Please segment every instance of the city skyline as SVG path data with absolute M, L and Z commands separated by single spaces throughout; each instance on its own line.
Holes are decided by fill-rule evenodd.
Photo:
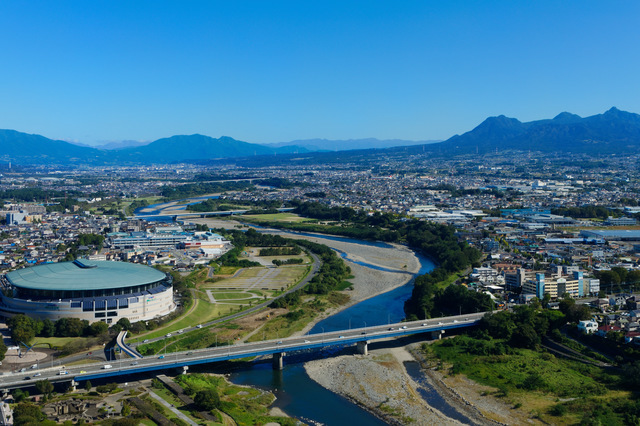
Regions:
M 0 127 L 90 145 L 123 140 L 149 141 L 177 134 L 225 135 L 256 144 L 316 138 L 333 139 L 379 138 L 416 140 L 443 139 L 469 131 L 487 117 L 503 114 L 523 122 L 552 117 L 565 110 L 586 117 L 614 107 L 633 112 L 640 111 L 640 85 L 633 84 L 640 72 L 640 58 L 630 50 L 640 38 L 635 28 L 640 5 L 632 3 L 610 5 L 593 2 L 576 4 L 494 2 L 490 4 L 459 2 L 324 2 L 320 5 L 292 2 L 247 3 L 192 2 L 187 5 L 170 2 L 116 2 L 89 4 L 72 1 L 53 5 L 43 2 L 0 5 L 1 45 L 6 59 L 0 74 L 4 83 Z

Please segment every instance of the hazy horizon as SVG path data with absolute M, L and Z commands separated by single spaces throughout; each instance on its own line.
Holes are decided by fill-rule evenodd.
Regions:
M 623 110 L 640 112 L 640 85 L 634 83 L 640 74 L 640 58 L 629 51 L 640 39 L 637 24 L 640 8 L 638 2 L 610 3 L 587 1 L 579 3 L 535 2 L 371 2 L 367 1 L 314 3 L 291 1 L 229 3 L 216 1 L 172 2 L 40 2 L 4 2 L 0 4 L 1 42 L 5 59 L 0 76 L 5 83 L 0 111 L 0 127 L 93 146 L 123 140 L 151 141 L 179 134 L 228 135 L 242 141 L 260 144 L 319 138 L 332 140 L 363 139 L 443 140 L 471 129 L 488 117 L 503 114 L 526 122 L 551 117 L 565 110 L 583 117 L 602 113 L 614 105 Z

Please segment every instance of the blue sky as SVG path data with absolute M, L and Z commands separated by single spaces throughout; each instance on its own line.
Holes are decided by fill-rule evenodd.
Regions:
M 215 137 L 225 135 L 256 144 L 312 138 L 340 139 L 374 137 L 417 140 L 442 139 L 470 130 L 487 117 L 502 114 L 525 121 L 552 117 L 564 110 L 584 116 L 601 113 L 613 106 L 640 114 L 640 2 L 634 1 L 374 1 L 25 1 L 0 1 L 0 127 L 88 144 L 121 140 L 152 140 L 173 135 L 200 133 Z

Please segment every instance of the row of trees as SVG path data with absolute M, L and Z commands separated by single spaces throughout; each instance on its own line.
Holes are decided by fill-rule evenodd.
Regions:
M 276 259 L 272 260 L 272 263 L 277 266 L 298 264 L 302 264 L 304 259 L 300 258 L 290 258 L 292 259 L 282 260 Z
M 192 183 L 176 186 L 164 186 L 161 191 L 161 195 L 167 200 L 183 199 L 204 194 L 218 193 L 230 191 L 240 191 L 253 188 L 253 185 L 246 181 L 242 181 L 238 182 L 234 181 L 226 181 L 224 182 L 206 182 Z
M 233 210 L 238 210 L 243 208 L 243 206 L 238 205 L 230 203 L 226 200 L 217 198 L 218 199 L 208 199 L 199 203 L 188 205 L 187 208 L 188 211 L 199 212 L 226 211 Z
M 323 262 L 319 271 L 303 289 L 295 291 L 273 301 L 269 306 L 273 308 L 291 308 L 297 306 L 301 301 L 301 294 L 327 294 L 332 291 L 337 289 L 351 273 L 351 270 L 337 254 L 327 246 L 309 241 L 303 240 L 295 241 L 311 252 L 315 253 Z
M 308 230 L 309 225 L 316 231 L 364 239 L 371 239 L 392 242 L 406 243 L 411 247 L 428 255 L 438 262 L 438 267 L 428 275 L 416 279 L 412 297 L 406 302 L 405 313 L 411 318 L 422 318 L 438 313 L 432 310 L 434 305 L 433 297 L 436 293 L 436 284 L 448 278 L 450 274 L 462 271 L 480 261 L 482 253 L 464 242 L 458 241 L 453 227 L 406 218 L 389 213 L 376 213 L 369 215 L 365 212 L 346 207 L 330 207 L 317 202 L 296 201 L 291 202 L 296 206 L 295 211 L 300 215 L 317 219 L 342 221 L 341 226 L 324 227 L 302 224 L 278 225 L 298 230 Z M 467 300 L 476 299 L 477 305 L 465 304 L 468 312 L 475 312 L 476 308 L 486 307 L 487 303 L 477 296 L 468 296 Z
M 42 337 L 85 337 L 98 336 L 107 333 L 109 326 L 103 322 L 96 322 L 89 324 L 88 320 L 81 320 L 77 318 L 61 318 L 54 322 L 48 319 L 41 320 L 32 318 L 22 314 L 18 314 L 8 319 L 7 324 L 11 331 L 11 337 L 17 343 L 23 342 L 27 344 L 37 336 Z M 125 323 L 130 328 L 129 320 L 122 319 L 117 323 L 120 330 Z
M 68 196 L 73 197 L 81 196 L 78 191 L 65 191 L 67 192 L 52 190 L 45 190 L 41 188 L 33 187 L 29 188 L 11 189 L 0 191 L 0 199 L 11 200 L 26 202 L 51 201 L 55 198 L 61 198 L 63 199 Z
M 223 234 L 232 241 L 234 248 L 220 257 L 216 262 L 222 266 L 245 267 L 261 266 L 259 262 L 254 262 L 247 259 L 240 259 L 238 258 L 246 246 L 261 247 L 269 247 L 260 251 L 260 256 L 273 255 L 278 254 L 262 254 L 265 253 L 277 253 L 300 254 L 302 250 L 295 245 L 296 242 L 277 235 L 263 234 L 251 228 L 245 232 L 237 230 L 225 231 L 227 230 L 216 230 Z
M 566 216 L 574 218 L 593 218 L 606 219 L 610 216 L 617 217 L 623 216 L 621 210 L 613 210 L 603 206 L 585 205 L 586 206 L 574 207 L 563 207 L 551 209 L 551 214 Z
M 134 200 L 128 207 L 127 205 L 126 211 L 128 215 L 133 215 L 137 209 L 139 209 L 145 207 L 149 205 L 148 201 L 145 199 L 140 199 L 138 200 Z
M 283 256 L 296 255 L 300 255 L 302 252 L 301 248 L 297 246 L 292 247 L 274 248 L 264 248 L 259 251 L 259 256 Z
M 548 309 L 544 307 L 544 301 L 535 300 L 529 305 L 515 306 L 512 311 L 502 311 L 484 316 L 480 323 L 480 332 L 477 336 L 484 338 L 502 339 L 514 347 L 537 349 L 545 336 L 551 334 L 554 330 L 558 330 L 568 322 L 574 323 L 591 318 L 592 313 L 587 305 L 577 305 L 572 297 L 566 296 L 560 301 L 559 310 Z

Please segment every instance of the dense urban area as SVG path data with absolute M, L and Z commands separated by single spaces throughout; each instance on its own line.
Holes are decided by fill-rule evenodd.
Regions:
M 430 344 L 418 345 L 415 354 L 425 369 L 447 369 L 449 376 L 461 374 L 491 390 L 485 391 L 523 420 L 543 424 L 639 424 L 640 408 L 635 394 L 640 384 L 640 312 L 635 294 L 640 284 L 640 204 L 639 156 L 594 156 L 508 152 L 434 159 L 427 155 L 407 155 L 400 150 L 375 157 L 353 155 L 348 162 L 324 164 L 290 161 L 287 165 L 252 167 L 229 164 L 100 167 L 4 166 L 0 169 L 0 272 L 9 275 L 23 268 L 84 259 L 89 262 L 118 261 L 154 266 L 172 277 L 176 304 L 167 318 L 137 323 L 106 318 L 96 322 L 32 320 L 13 313 L 6 317 L 5 344 L 0 342 L 3 375 L 28 374 L 29 365 L 11 365 L 2 358 L 11 351 L 25 351 L 40 338 L 61 339 L 48 356 L 62 361 L 114 346 L 112 341 L 121 330 L 129 331 L 143 355 L 160 355 L 169 336 L 162 327 L 181 317 L 188 319 L 172 330 L 182 330 L 216 319 L 212 313 L 188 321 L 195 289 L 216 296 L 205 286 L 245 268 L 258 266 L 292 272 L 286 285 L 275 284 L 216 316 L 246 311 L 264 300 L 270 304 L 246 314 L 280 318 L 279 333 L 265 324 L 264 330 L 276 339 L 296 330 L 281 326 L 306 316 L 309 324 L 323 311 L 312 304 L 338 309 L 348 303 L 350 270 L 333 251 L 279 237 L 260 237 L 257 231 L 238 232 L 265 227 L 297 233 L 310 232 L 404 245 L 435 260 L 436 269 L 415 279 L 413 294 L 403 307 L 408 320 L 421 320 L 495 310 L 470 331 Z M 43 422 L 133 422 L 146 418 L 160 425 L 169 415 L 131 389 L 131 399 L 122 398 L 123 384 L 86 385 L 86 395 L 96 396 L 64 405 L 65 392 L 44 380 L 36 382 L 37 405 L 28 404 L 29 392 L 18 388 L 6 393 L 3 417 L 12 415 L 16 425 Z M 174 405 L 191 402 L 197 423 L 243 424 L 236 394 L 223 379 L 187 374 L 174 380 L 163 376 L 147 385 Z M 367 407 L 387 421 L 403 424 L 414 422 L 408 414 L 379 407 Z M 303 288 L 294 287 L 310 270 L 315 255 L 325 267 Z M 257 424 L 298 422 L 264 412 L 251 419 Z M 218 340 L 246 339 L 251 330 L 236 325 Z M 272 401 L 264 392 L 246 391 L 267 407 Z M 10 280 L 2 276 L 3 297 L 12 298 Z M 218 224 L 233 220 L 233 226 L 208 226 L 203 218 L 214 218 Z M 179 416 L 171 420 L 177 424 L 198 424 Z M 485 414 L 478 424 L 501 423 Z M 159 204 L 166 207 L 156 213 L 145 208 Z M 82 344 L 62 339 L 83 336 Z M 214 343 L 200 338 L 201 348 Z M 197 348 L 186 344 L 169 350 Z M 367 403 L 345 394 L 363 406 Z

